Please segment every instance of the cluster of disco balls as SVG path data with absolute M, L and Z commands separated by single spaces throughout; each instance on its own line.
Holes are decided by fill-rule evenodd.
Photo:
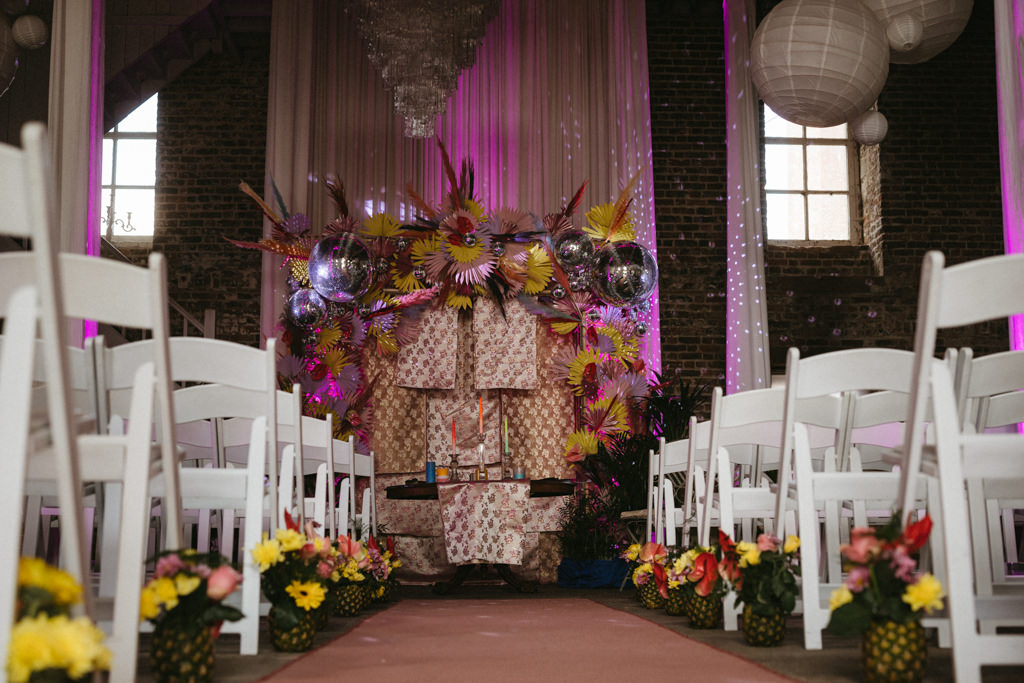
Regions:
M 556 236 L 553 242 L 555 257 L 566 274 L 570 288 L 574 291 L 588 290 L 606 304 L 618 307 L 644 308 L 658 282 L 658 268 L 654 256 L 643 246 L 635 242 L 611 242 L 597 249 L 589 236 L 578 230 L 566 230 Z M 564 296 L 565 292 L 558 292 L 553 289 L 551 294 L 559 299 L 558 294 Z
M 308 263 L 309 277 L 313 288 L 302 288 L 292 293 L 287 302 L 285 312 L 290 321 L 301 327 L 312 328 L 321 324 L 327 313 L 327 302 L 344 304 L 350 303 L 369 289 L 378 273 L 391 267 L 386 261 L 375 265 L 366 246 L 350 232 L 323 237 L 311 250 Z

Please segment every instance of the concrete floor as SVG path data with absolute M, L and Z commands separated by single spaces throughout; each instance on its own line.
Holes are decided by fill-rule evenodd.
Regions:
M 403 586 L 398 595 L 420 599 L 541 599 L 575 597 L 588 598 L 610 607 L 643 617 L 664 627 L 727 652 L 733 653 L 800 681 L 817 682 L 863 681 L 860 670 L 859 640 L 825 635 L 823 650 L 804 651 L 799 617 L 791 619 L 786 639 L 780 647 L 757 648 L 746 645 L 740 633 L 717 630 L 708 631 L 691 629 L 686 618 L 668 616 L 662 611 L 645 609 L 635 600 L 632 590 L 600 589 L 564 589 L 551 585 L 541 585 L 537 593 L 524 595 L 513 591 L 509 586 L 490 583 L 467 583 L 454 593 L 443 597 L 435 596 L 428 586 Z M 280 668 L 299 655 L 273 651 L 265 632 L 261 636 L 260 654 L 244 657 L 237 655 L 237 637 L 225 635 L 217 642 L 215 681 L 245 683 L 256 681 Z M 358 617 L 350 618 L 333 617 L 325 630 L 317 634 L 314 647 L 324 644 L 346 633 L 367 617 L 391 606 L 386 604 L 373 606 Z M 950 651 L 938 648 L 932 639 L 929 646 L 928 670 L 925 681 L 952 681 Z M 1017 683 L 1024 680 L 1024 667 L 985 669 L 984 683 Z M 143 634 L 140 652 L 139 681 L 153 681 L 146 657 L 149 636 Z M 703 673 L 700 679 L 709 683 L 715 680 L 712 674 Z M 638 662 L 637 673 L 642 680 L 642 663 Z M 525 671 L 524 680 L 532 680 Z

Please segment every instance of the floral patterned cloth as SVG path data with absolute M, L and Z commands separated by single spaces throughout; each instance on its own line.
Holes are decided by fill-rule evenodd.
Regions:
M 447 559 L 451 564 L 488 563 L 522 565 L 525 551 L 525 526 L 530 489 L 528 482 L 501 481 L 440 484 L 438 490 Z
M 402 346 L 399 352 L 397 382 L 400 387 L 425 389 L 429 388 L 444 389 L 451 389 L 455 387 L 456 377 L 456 362 L 459 351 L 458 336 L 459 315 L 457 310 L 447 306 L 429 308 L 424 312 L 419 335 L 413 343 Z
M 537 317 L 527 311 L 518 300 L 512 299 L 503 302 L 504 312 L 492 299 L 479 297 L 474 307 L 472 321 L 474 348 L 474 386 L 477 390 L 490 389 L 534 389 L 537 385 Z

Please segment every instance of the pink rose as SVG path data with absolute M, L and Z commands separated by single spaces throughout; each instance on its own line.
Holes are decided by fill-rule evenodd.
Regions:
M 222 565 L 211 572 L 207 581 L 207 596 L 211 599 L 217 601 L 221 600 L 234 591 L 242 579 L 242 575 L 229 565 Z
M 841 546 L 840 549 L 842 554 L 852 562 L 859 564 L 865 564 L 881 550 L 881 544 L 875 536 L 873 529 L 865 528 L 854 528 L 851 532 L 851 540 L 850 544 Z
M 762 552 L 775 552 L 778 548 L 779 542 L 779 538 L 765 534 L 760 534 L 757 539 L 757 543 L 758 549 Z
M 853 567 L 849 573 L 845 582 L 845 586 L 853 593 L 858 593 L 863 591 L 870 581 L 870 570 L 866 567 Z
M 157 577 L 165 577 L 174 576 L 186 567 L 185 563 L 181 559 L 177 554 L 161 556 L 156 563 L 154 574 Z
M 326 578 L 330 577 L 333 572 L 334 568 L 332 564 L 328 562 L 324 561 L 318 562 L 316 571 L 318 576 L 322 578 Z

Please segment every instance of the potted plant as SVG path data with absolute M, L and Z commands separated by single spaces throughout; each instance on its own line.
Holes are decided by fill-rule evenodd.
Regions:
M 921 621 L 922 614 L 941 608 L 945 594 L 939 581 L 931 574 L 917 572 L 917 553 L 927 540 L 933 525 L 928 515 L 902 529 L 898 512 L 887 525 L 879 528 L 854 528 L 849 543 L 840 548 L 849 572 L 843 586 L 834 591 L 830 599 L 831 615 L 826 631 L 839 635 L 862 635 L 862 662 L 867 680 L 918 681 L 923 677 L 927 656 L 925 636 Z
M 727 581 L 735 578 L 735 563 L 733 559 L 733 546 L 731 538 L 719 531 L 719 545 L 710 547 L 696 546 L 683 553 L 683 565 L 689 570 L 684 573 L 685 579 L 684 588 L 688 593 L 685 599 L 691 627 L 701 629 L 717 628 L 722 622 L 722 599 L 729 589 Z
M 325 586 L 336 566 L 333 546 L 325 539 L 318 537 L 309 538 L 300 529 L 291 516 L 285 512 L 286 526 L 276 531 L 275 538 L 270 539 L 264 534 L 264 540 L 251 553 L 261 572 L 261 587 L 271 606 L 268 616 L 268 628 L 272 644 L 277 650 L 297 652 L 309 650 L 317 629 L 316 612 L 326 598 Z
M 330 576 L 332 588 L 332 597 L 334 613 L 339 616 L 353 617 L 368 604 L 371 597 L 370 592 L 365 588 L 370 564 L 370 557 L 362 543 L 342 534 L 335 542 L 336 555 L 334 568 Z
M 786 619 L 794 610 L 799 589 L 796 578 L 799 574 L 796 552 L 800 545 L 799 538 L 789 535 L 783 543 L 776 537 L 761 533 L 756 543 L 741 541 L 730 551 L 736 561 L 735 579 L 731 587 L 736 594 L 736 606 L 743 604 L 742 627 L 746 643 L 756 646 L 770 646 L 780 644 L 785 636 Z
M 642 545 L 636 544 L 630 546 L 622 556 L 631 563 L 631 576 L 641 604 L 648 609 L 660 609 L 665 606 L 668 595 L 668 581 L 666 569 L 666 564 L 668 553 L 664 545 L 653 542 L 649 542 Z
M 367 554 L 369 559 L 368 572 L 368 583 L 372 602 L 385 602 L 392 597 L 397 582 L 392 575 L 393 570 L 402 566 L 401 560 L 394 556 L 394 540 L 390 536 L 385 539 L 386 549 L 382 550 L 379 544 L 371 534 L 367 542 Z
M 612 516 L 607 499 L 596 488 L 589 485 L 581 485 L 576 495 L 567 498 L 560 510 L 558 537 L 561 549 L 562 559 L 559 565 L 557 582 L 559 586 L 573 588 L 619 587 L 627 577 L 628 564 L 617 556 L 620 531 Z
M 81 586 L 68 574 L 37 558 L 20 558 L 17 580 L 15 620 L 10 632 L 9 651 L 6 657 L 7 679 L 12 683 L 88 680 L 94 672 L 109 670 L 111 653 L 104 644 L 104 634 L 86 617 L 69 618 L 70 608 L 81 600 Z
M 194 550 L 164 551 L 156 557 L 154 575 L 142 589 L 140 600 L 140 618 L 150 621 L 154 626 L 150 660 L 157 681 L 212 681 L 214 663 L 214 642 L 223 621 L 237 621 L 244 615 L 237 609 L 221 602 L 236 589 L 243 577 L 217 553 L 200 554 Z

